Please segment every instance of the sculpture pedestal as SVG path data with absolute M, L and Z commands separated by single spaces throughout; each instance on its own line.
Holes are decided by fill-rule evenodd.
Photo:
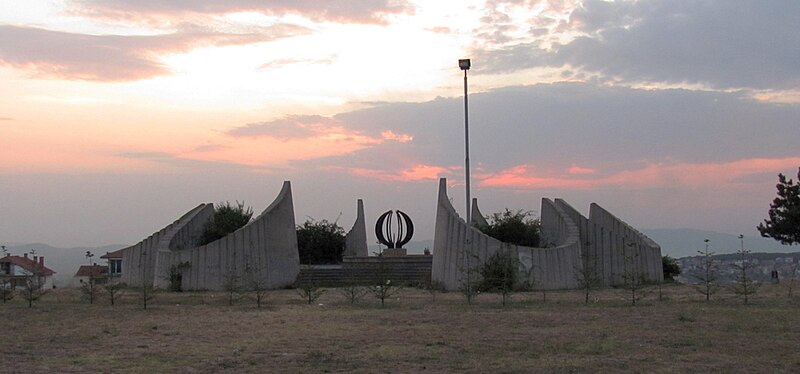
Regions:
M 406 256 L 408 251 L 404 248 L 388 248 L 383 250 L 382 255 L 384 256 L 393 257 Z

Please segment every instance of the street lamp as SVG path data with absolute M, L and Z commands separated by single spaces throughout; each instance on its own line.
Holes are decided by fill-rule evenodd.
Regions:
M 469 145 L 468 108 L 467 72 L 470 69 L 471 65 L 470 59 L 459 59 L 459 68 L 464 71 L 464 99 L 465 143 L 465 173 L 466 195 L 466 221 L 467 225 L 471 225 L 471 206 L 470 183 Z

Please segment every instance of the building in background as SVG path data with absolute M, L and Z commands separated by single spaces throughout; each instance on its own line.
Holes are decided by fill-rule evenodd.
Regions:
M 35 256 L 29 258 L 27 252 L 23 256 L 7 255 L 0 260 L 0 280 L 14 288 L 23 288 L 27 279 L 35 276 L 39 277 L 43 288 L 53 288 L 53 276 L 55 272 L 44 265 L 44 256 Z

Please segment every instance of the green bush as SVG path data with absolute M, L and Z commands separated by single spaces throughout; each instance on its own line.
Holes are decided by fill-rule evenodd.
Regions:
M 491 216 L 487 217 L 488 226 L 478 227 L 485 234 L 506 243 L 530 247 L 538 247 L 540 240 L 540 233 L 541 225 L 539 219 L 532 218 L 532 212 L 519 210 L 515 212 L 505 209 L 505 211 L 500 213 L 495 213 Z
M 487 260 L 480 268 L 480 274 L 481 278 L 479 286 L 479 290 L 483 292 L 507 292 L 515 289 L 519 276 L 519 260 L 512 255 L 512 252 L 506 251 L 498 251 L 490 257 Z
M 237 201 L 236 205 L 232 205 L 228 202 L 220 203 L 216 206 L 211 220 L 206 223 L 197 245 L 204 245 L 220 239 L 246 225 L 252 217 L 253 211 L 251 207 L 245 208 L 244 204 Z
M 663 278 L 668 281 L 673 280 L 675 276 L 680 274 L 681 270 L 675 259 L 668 256 L 662 256 L 662 262 Z
M 310 219 L 302 225 L 298 225 L 296 229 L 298 246 L 300 261 L 303 264 L 337 264 L 342 262 L 345 240 L 345 231 L 335 222 L 329 222 L 326 220 L 317 221 Z

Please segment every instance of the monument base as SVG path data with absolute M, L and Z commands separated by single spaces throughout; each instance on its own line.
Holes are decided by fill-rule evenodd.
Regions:
M 383 250 L 382 255 L 384 256 L 393 257 L 406 256 L 408 251 L 404 248 L 388 248 Z

